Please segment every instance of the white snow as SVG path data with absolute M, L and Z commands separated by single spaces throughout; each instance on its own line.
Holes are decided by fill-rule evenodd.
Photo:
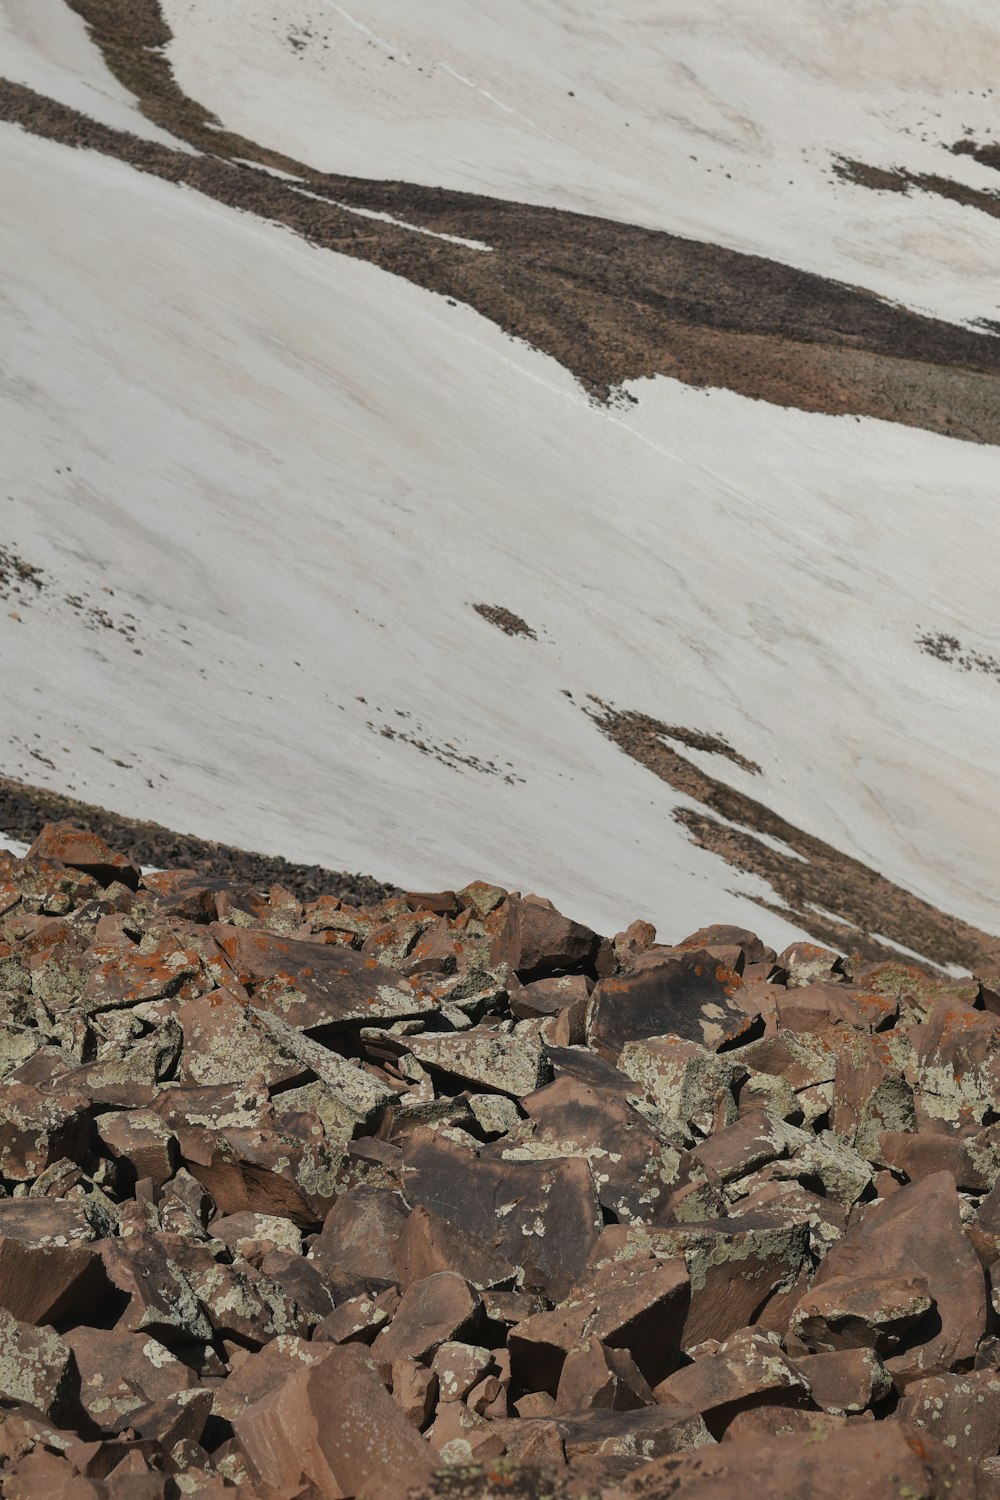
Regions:
M 913 643 L 918 629 L 943 628 L 996 655 L 997 452 L 884 423 L 812 416 L 660 379 L 633 386 L 639 403 L 624 414 L 593 407 L 564 370 L 462 307 L 120 164 L 1 127 L 0 198 L 20 209 L 1 218 L 4 465 L 2 539 L 47 575 L 45 593 L 0 608 L 0 653 L 6 664 L 0 770 L 186 831 L 431 889 L 480 875 L 541 893 L 608 932 L 643 915 L 669 940 L 714 920 L 751 926 L 779 948 L 802 934 L 754 904 L 772 893 L 691 844 L 671 813 L 684 800 L 609 743 L 583 715 L 588 694 L 725 738 L 764 770 L 757 778 L 717 756 L 693 755 L 702 767 L 948 910 L 992 928 L 1000 836 L 996 757 L 1000 696 L 993 680 L 930 660 Z M 481 600 L 522 614 L 539 639 L 509 638 L 472 612 Z M 497 775 L 428 756 L 383 728 L 497 770 Z M 94 606 L 136 635 L 94 626 Z
M 988 0 L 619 0 L 511 0 L 490 7 L 479 0 L 348 0 L 162 0 L 175 39 L 168 49 L 180 85 L 235 129 L 325 171 L 426 183 L 600 214 L 725 244 L 840 279 L 956 321 L 999 315 L 1000 221 L 929 194 L 874 193 L 834 178 L 835 156 L 953 177 L 986 190 L 999 187 L 996 172 L 945 149 L 968 133 L 987 141 L 996 129 L 999 18 Z
M 10 837 L 4 833 L 0 833 L 0 850 L 5 850 L 13 854 L 18 858 L 23 858 L 27 852 L 29 845 L 19 840 Z
M 115 79 L 89 36 L 83 20 L 60 0 L 0 0 L 0 75 L 84 113 L 103 124 L 183 150 L 191 149 L 145 119 L 132 95 Z

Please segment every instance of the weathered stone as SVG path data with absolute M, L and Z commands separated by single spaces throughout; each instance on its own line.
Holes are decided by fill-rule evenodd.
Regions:
M 410 1050 L 420 1063 L 436 1071 L 458 1079 L 479 1089 L 489 1089 L 517 1099 L 530 1094 L 545 1082 L 551 1072 L 545 1052 L 537 1040 L 482 1028 L 476 1028 L 459 1034 L 423 1034 L 410 1040 Z
M 554 1299 L 565 1295 L 581 1272 L 602 1228 L 602 1218 L 593 1175 L 586 1160 L 507 1162 L 496 1146 L 477 1150 L 429 1131 L 415 1132 L 404 1146 L 404 1195 L 412 1205 L 422 1205 L 501 1252 L 510 1263 L 524 1269 L 524 1286 L 541 1290 Z
M 715 1050 L 740 1038 L 751 1039 L 754 1021 L 731 1000 L 740 983 L 734 972 L 715 963 L 709 955 L 698 951 L 664 958 L 630 975 L 601 980 L 593 994 L 588 1031 L 589 1044 L 602 1055 L 614 1061 L 627 1043 L 670 1034 Z
M 891 1376 L 873 1347 L 855 1347 L 802 1357 L 795 1360 L 794 1365 L 808 1386 L 813 1401 L 826 1412 L 841 1416 L 861 1412 L 883 1400 L 892 1390 Z
M 546 899 L 530 894 L 522 898 L 510 896 L 499 914 L 502 919 L 492 946 L 491 961 L 496 966 L 504 964 L 525 982 L 548 975 L 580 969 L 588 965 L 595 956 L 598 940 L 594 931 L 565 917 Z
M 399 1194 L 382 1190 L 358 1188 L 338 1198 L 325 1219 L 321 1233 L 310 1247 L 309 1258 L 320 1263 L 334 1282 L 343 1286 L 378 1290 L 397 1281 L 394 1250 L 407 1218 L 407 1205 Z
M 663 1208 L 669 1187 L 677 1181 L 682 1152 L 649 1124 L 622 1094 L 605 1089 L 596 1089 L 566 1075 L 521 1101 L 530 1124 L 508 1138 L 502 1153 L 506 1160 L 566 1159 L 579 1156 L 590 1164 L 602 1206 L 622 1221 L 655 1221 Z
M 394 1360 L 404 1358 L 425 1360 L 443 1343 L 455 1340 L 473 1331 L 481 1315 L 481 1301 L 476 1290 L 454 1273 L 442 1272 L 410 1285 L 405 1292 L 390 1326 L 380 1333 L 373 1346 L 373 1356 L 380 1365 L 390 1366 Z
M 618 1068 L 633 1080 L 666 1122 L 674 1122 L 685 1130 L 693 1129 L 705 1135 L 735 1123 L 738 1117 L 735 1093 L 748 1075 L 740 1060 L 728 1054 L 721 1056 L 695 1042 L 672 1036 L 663 1036 L 626 1043 L 618 1058 Z
M 145 1404 L 197 1386 L 198 1378 L 193 1370 L 179 1360 L 157 1339 L 119 1327 L 108 1329 L 79 1327 L 66 1332 L 64 1342 L 71 1348 L 79 1371 L 81 1403 L 93 1421 L 103 1430 L 121 1430 L 129 1426 L 131 1415 Z
M 556 1396 L 556 1411 L 562 1413 L 577 1413 L 596 1408 L 626 1411 L 653 1404 L 653 1393 L 627 1349 L 614 1348 L 591 1336 L 568 1353 L 561 1371 Z
M 664 1455 L 695 1451 L 713 1442 L 700 1413 L 677 1402 L 666 1405 L 646 1406 L 625 1411 L 599 1408 L 573 1415 L 557 1415 L 555 1420 L 569 1463 L 585 1458 L 634 1460 L 639 1468 Z
M 19 1320 L 4 1308 L 0 1308 L 0 1391 L 6 1400 L 20 1401 L 34 1407 L 44 1416 L 57 1422 L 64 1420 L 71 1425 L 79 1394 L 79 1374 L 71 1348 L 51 1328 L 36 1328 Z
M 913 1283 L 923 1277 L 925 1293 L 913 1284 L 914 1310 L 922 1295 L 932 1300 L 940 1320 L 939 1329 L 930 1328 L 904 1355 L 889 1361 L 889 1367 L 902 1378 L 933 1374 L 972 1357 L 986 1326 L 986 1294 L 982 1267 L 961 1228 L 958 1197 L 951 1174 L 941 1173 L 904 1188 L 873 1209 L 831 1249 L 817 1271 L 810 1297 L 816 1298 L 833 1281 L 847 1292 L 853 1282 L 871 1287 L 874 1300 L 884 1299 L 884 1288 L 900 1277 Z
M 738 1439 L 691 1453 L 658 1459 L 629 1479 L 623 1489 L 629 1500 L 661 1500 L 678 1492 L 695 1500 L 728 1500 L 734 1496 L 768 1495 L 769 1500 L 841 1500 L 847 1490 L 853 1500 L 884 1500 L 891 1495 L 913 1500 L 942 1500 L 957 1494 L 972 1500 L 992 1500 L 997 1488 L 977 1467 L 909 1426 L 895 1421 L 846 1425 L 840 1430 L 818 1426 L 819 1413 L 810 1415 L 810 1430 L 796 1435 Z
M 768 1215 L 691 1222 L 663 1228 L 620 1227 L 607 1230 L 601 1240 L 608 1245 L 604 1254 L 683 1257 L 690 1277 L 690 1301 L 682 1336 L 682 1347 L 688 1349 L 710 1339 L 722 1340 L 755 1322 L 772 1295 L 793 1283 L 807 1255 L 809 1235 L 805 1224 L 787 1223 Z
M 422 1431 L 430 1422 L 437 1402 L 438 1390 L 438 1380 L 435 1373 L 414 1360 L 402 1359 L 393 1361 L 391 1368 L 391 1391 L 393 1398 L 413 1425 Z
M 486 1288 L 514 1284 L 517 1270 L 498 1250 L 475 1235 L 422 1206 L 417 1206 L 406 1219 L 391 1250 L 395 1274 L 402 1288 L 439 1272 L 448 1271 L 456 1273 L 480 1291 Z
M 659 1383 L 652 1394 L 662 1404 L 680 1402 L 701 1413 L 712 1436 L 719 1439 L 737 1413 L 762 1405 L 801 1406 L 808 1401 L 809 1389 L 801 1375 L 786 1357 L 776 1336 L 763 1334 L 750 1328 L 738 1331 L 723 1342 L 715 1353 L 700 1356 Z
M 378 1294 L 362 1294 L 339 1301 L 335 1308 L 324 1317 L 312 1334 L 314 1341 L 341 1344 L 356 1343 L 370 1346 L 376 1337 L 389 1323 L 399 1304 L 399 1297 L 394 1288 L 388 1288 Z
M 258 1401 L 279 1388 L 298 1371 L 321 1362 L 327 1355 L 327 1345 L 313 1344 L 295 1335 L 278 1335 L 257 1351 L 241 1353 L 239 1359 L 234 1359 L 232 1370 L 227 1379 L 213 1389 L 212 1413 L 230 1422 L 241 1416 Z
M 123 855 L 112 851 L 102 838 L 67 822 L 45 824 L 25 855 L 25 861 L 55 861 L 91 876 L 104 887 L 118 881 L 134 890 L 139 886 L 140 870 Z
M 761 1111 L 742 1116 L 738 1122 L 717 1132 L 692 1150 L 692 1158 L 715 1179 L 724 1183 L 743 1177 L 768 1162 L 787 1156 L 807 1143 L 809 1139 L 804 1133 L 780 1119 Z
M 387 1485 L 398 1495 L 430 1478 L 431 1460 L 426 1443 L 387 1392 L 372 1361 L 358 1346 L 328 1346 L 323 1360 L 300 1370 L 233 1420 L 233 1426 L 256 1483 L 294 1492 L 303 1479 L 329 1500 L 338 1500 Z
M 510 1331 L 508 1342 L 514 1371 L 523 1386 L 556 1392 L 566 1356 L 587 1335 L 609 1346 L 628 1350 L 643 1376 L 652 1386 L 674 1368 L 688 1307 L 690 1286 L 687 1272 L 680 1260 L 658 1262 L 647 1256 L 622 1262 L 613 1260 L 595 1270 L 554 1310 L 533 1315 Z
M 464 1401 L 471 1391 L 489 1370 L 492 1360 L 490 1350 L 450 1339 L 439 1346 L 432 1360 L 431 1369 L 437 1377 L 441 1402 Z
M 789 990 L 775 1001 L 778 1028 L 798 1033 L 823 1032 L 842 1026 L 854 1027 L 867 1032 L 881 1031 L 892 1025 L 898 1014 L 898 1004 L 885 994 L 867 992 L 838 983 L 808 985 Z
M 30 1084 L 8 1079 L 3 1084 L 0 1100 L 0 1175 L 18 1182 L 31 1181 L 49 1166 L 63 1157 L 79 1161 L 88 1150 L 93 1130 L 88 1102 L 83 1096 L 70 1091 L 42 1094 Z
M 425 1014 L 435 1007 L 413 985 L 372 958 L 339 945 L 329 946 L 214 923 L 209 931 L 232 963 L 238 979 L 254 988 L 254 1004 L 301 1030 L 367 1025 Z
M 99 1253 L 89 1244 L 95 1234 L 80 1206 L 57 1200 L 20 1200 L 0 1201 L 0 1306 L 20 1321 L 30 1324 L 58 1323 L 99 1308 L 111 1290 Z
M 933 1438 L 964 1458 L 981 1459 L 995 1457 L 1000 1447 L 1000 1374 L 990 1369 L 959 1374 L 943 1374 L 916 1381 L 908 1385 L 895 1413 L 897 1419 L 924 1430 Z

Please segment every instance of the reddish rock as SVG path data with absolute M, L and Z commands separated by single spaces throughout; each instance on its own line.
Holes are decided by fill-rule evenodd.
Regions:
M 892 1025 L 898 1014 L 898 1005 L 889 995 L 870 993 L 837 983 L 808 985 L 790 990 L 776 1001 L 776 1011 L 779 1028 L 799 1033 L 822 1032 L 838 1026 L 854 1027 L 867 1032 L 881 1031 Z
M 809 1389 L 803 1377 L 786 1357 L 776 1336 L 766 1336 L 749 1327 L 737 1332 L 720 1345 L 717 1352 L 698 1357 L 659 1383 L 654 1390 L 655 1400 L 661 1404 L 682 1403 L 701 1413 L 712 1436 L 719 1439 L 737 1413 L 762 1405 L 803 1406 L 808 1402 Z
M 976 1466 L 901 1422 L 886 1421 L 825 1430 L 818 1427 L 802 1435 L 740 1440 L 653 1462 L 631 1477 L 622 1488 L 629 1500 L 663 1500 L 679 1492 L 691 1500 L 731 1500 L 735 1497 L 765 1495 L 771 1500 L 844 1500 L 885 1500 L 889 1496 L 917 1497 L 921 1500 L 940 1500 L 959 1495 L 970 1500 L 993 1500 L 997 1487 Z
M 625 1469 L 643 1469 L 648 1462 L 665 1455 L 693 1451 L 713 1443 L 700 1413 L 678 1402 L 663 1406 L 646 1406 L 625 1411 L 599 1408 L 573 1415 L 557 1415 L 555 1424 L 562 1440 L 567 1459 L 574 1466 L 584 1459 L 608 1460 L 625 1459 Z
M 810 1389 L 812 1400 L 826 1412 L 837 1415 L 859 1413 L 883 1400 L 891 1391 L 893 1381 L 873 1347 L 855 1347 L 795 1359 L 794 1365 Z
M 138 888 L 141 871 L 123 855 L 112 851 L 102 838 L 68 822 L 58 822 L 45 824 L 25 855 L 26 861 L 55 861 L 91 876 L 103 887 L 118 881 L 134 890 Z
M 715 1050 L 753 1033 L 753 1020 L 731 1000 L 740 983 L 734 972 L 716 963 L 709 955 L 698 951 L 677 956 L 664 957 L 631 975 L 603 979 L 594 991 L 588 1031 L 589 1044 L 600 1054 L 614 1061 L 628 1042 L 670 1034 Z
M 871 1211 L 832 1247 L 816 1273 L 812 1290 L 792 1320 L 803 1327 L 809 1306 L 834 1283 L 831 1294 L 843 1301 L 854 1284 L 875 1303 L 886 1300 L 886 1289 L 901 1281 L 910 1283 L 915 1318 L 921 1296 L 931 1299 L 941 1323 L 920 1333 L 921 1325 L 913 1321 L 915 1344 L 906 1339 L 907 1351 L 888 1360 L 894 1375 L 904 1380 L 937 1373 L 972 1357 L 986 1326 L 986 1295 L 982 1266 L 961 1229 L 958 1198 L 953 1177 L 940 1173 L 904 1188 Z M 900 1285 L 900 1318 L 906 1318 L 904 1289 Z
M 430 1422 L 437 1402 L 438 1392 L 438 1380 L 436 1374 L 414 1360 L 400 1359 L 393 1362 L 391 1368 L 391 1392 L 394 1400 L 412 1424 L 422 1431 Z
M 653 1404 L 653 1393 L 627 1349 L 614 1348 L 591 1336 L 567 1354 L 560 1376 L 556 1396 L 556 1411 L 562 1413 L 577 1413 L 596 1408 L 626 1411 Z
M 422 1360 L 433 1354 L 439 1345 L 473 1331 L 481 1314 L 481 1301 L 475 1290 L 459 1276 L 445 1271 L 411 1284 L 405 1292 L 390 1326 L 377 1337 L 373 1346 L 373 1356 L 380 1365 L 389 1367 L 394 1360 L 405 1358 Z
M 71 1426 L 78 1406 L 79 1390 L 79 1374 L 71 1348 L 51 1328 L 37 1328 L 20 1321 L 5 1309 L 0 1308 L 0 1369 L 2 1373 L 2 1395 L 5 1400 L 22 1402 L 33 1407 L 45 1417 L 56 1422 L 63 1420 Z
M 215 923 L 209 930 L 232 964 L 239 980 L 254 987 L 255 1006 L 272 1012 L 298 1029 L 368 1025 L 421 1015 L 432 1009 L 434 1004 L 391 969 L 383 967 L 373 958 L 339 946 L 329 947 Z
M 627 1349 L 646 1380 L 653 1385 L 674 1368 L 689 1304 L 690 1282 L 682 1261 L 656 1261 L 649 1257 L 620 1262 L 614 1260 L 598 1268 L 552 1311 L 538 1313 L 511 1330 L 508 1340 L 513 1369 L 522 1386 L 556 1392 L 566 1356 L 587 1335 L 613 1347 Z
M 429 1130 L 414 1132 L 404 1147 L 403 1194 L 412 1205 L 422 1205 L 500 1251 L 510 1263 L 524 1269 L 524 1286 L 543 1291 L 555 1300 L 566 1294 L 582 1271 L 601 1230 L 602 1219 L 593 1175 L 588 1162 L 577 1159 L 509 1162 L 496 1147 L 470 1149 Z
M 75 1204 L 55 1199 L 13 1199 L 0 1201 L 0 1306 L 20 1321 L 31 1324 L 56 1323 L 97 1310 L 111 1291 L 100 1255 L 90 1244 L 95 1234 L 81 1209 Z
M 479 1290 L 513 1283 L 517 1271 L 499 1251 L 475 1235 L 422 1206 L 417 1206 L 406 1219 L 391 1250 L 395 1275 L 402 1287 L 442 1271 L 453 1271 Z
M 358 1346 L 328 1347 L 323 1360 L 299 1371 L 232 1420 L 236 1435 L 256 1483 L 293 1493 L 304 1481 L 329 1500 L 345 1500 L 366 1490 L 402 1497 L 408 1488 L 429 1480 L 432 1465 L 428 1447 L 386 1390 L 371 1359 Z
M 502 910 L 502 919 L 492 945 L 491 960 L 494 966 L 505 965 L 524 982 L 554 974 L 588 967 L 596 953 L 598 938 L 592 930 L 564 916 L 546 899 L 530 894 L 522 898 L 511 895 Z
M 982 1459 L 995 1457 L 1000 1449 L 1000 1374 L 992 1370 L 982 1370 L 959 1374 L 944 1374 L 916 1381 L 908 1386 L 896 1410 L 897 1419 L 925 1431 L 934 1439 L 965 1459 Z

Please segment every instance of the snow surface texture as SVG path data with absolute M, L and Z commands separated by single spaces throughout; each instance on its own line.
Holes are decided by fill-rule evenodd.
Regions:
M 190 149 L 142 117 L 135 100 L 112 75 L 95 46 L 91 43 L 84 22 L 60 0 L 2 0 L 0 7 L 0 73 L 12 82 L 20 83 L 83 112 L 103 124 L 182 149 Z
M 473 0 L 344 0 L 162 0 L 174 37 L 168 52 L 180 86 L 236 130 L 323 170 L 444 186 L 592 213 L 728 245 L 858 285 L 955 322 L 999 315 L 1000 222 L 923 194 L 873 196 L 835 179 L 835 155 L 944 174 L 983 189 L 997 188 L 995 171 L 942 151 L 967 133 L 988 140 L 998 123 L 1000 23 L 989 0 L 623 0 L 507 0 L 500 6 Z
M 45 588 L 0 610 L 5 689 L 2 771 L 186 831 L 428 889 L 478 876 L 541 892 L 606 932 L 642 915 L 673 939 L 711 920 L 745 924 L 779 947 L 802 933 L 756 904 L 773 893 L 690 843 L 671 810 L 689 803 L 602 737 L 582 712 L 589 695 L 728 739 L 763 775 L 695 750 L 688 759 L 943 909 L 995 931 L 1000 817 L 995 747 L 1000 737 L 1000 690 L 988 675 L 958 672 L 916 648 L 918 630 L 943 630 L 996 657 L 997 451 L 875 421 L 809 415 L 657 378 L 631 387 L 637 404 L 608 411 L 589 402 L 568 373 L 463 307 L 117 163 L 0 128 L 0 195 L 19 212 L 1 217 L 4 470 L 2 541 L 44 572 Z M 545 120 L 539 40 L 518 43 L 517 119 L 494 107 L 478 134 L 479 93 L 463 83 L 427 141 L 435 116 L 388 81 L 364 106 L 345 81 L 363 66 L 339 38 L 322 119 L 292 49 L 276 52 L 264 11 L 291 27 L 317 7 L 203 5 L 201 28 L 186 34 L 181 0 L 168 4 L 180 82 L 231 125 L 327 167 L 434 180 L 447 137 L 471 158 L 440 179 L 637 217 L 715 236 L 816 269 L 853 267 L 852 279 L 955 315 L 993 310 L 981 300 L 987 245 L 995 278 L 997 224 L 966 214 L 947 278 L 933 249 L 947 205 L 921 204 L 926 237 L 898 256 L 907 203 L 857 192 L 858 218 L 836 223 L 801 181 L 795 230 L 766 191 L 684 177 L 663 214 L 663 180 L 649 175 L 660 137 L 643 115 L 628 179 L 600 155 L 597 127 L 564 132 L 592 197 L 576 200 L 567 155 L 545 158 L 537 131 L 514 150 L 521 112 Z M 420 15 L 422 47 L 492 92 L 503 34 L 474 7 L 451 0 Z M 294 89 L 295 109 L 241 70 L 254 47 Z M 860 86 L 844 59 L 814 86 L 849 113 Z M 469 607 L 483 601 L 521 614 L 538 639 L 507 637 Z M 774 177 L 769 131 L 746 124 L 736 149 Z M 545 25 L 588 33 L 580 7 L 545 5 Z M 391 5 L 364 11 L 378 35 L 394 35 Z M 691 22 L 690 34 L 712 67 L 711 32 Z M 433 30 L 463 14 L 445 54 Z M 0 0 L 0 20 L 24 16 L 23 0 Z M 865 235 L 878 264 L 861 273 Z M 691 107 L 691 131 L 715 128 Z M 200 47 L 204 77 L 186 76 Z M 810 69 L 783 49 L 781 67 Z M 749 16 L 789 9 L 739 6 Z

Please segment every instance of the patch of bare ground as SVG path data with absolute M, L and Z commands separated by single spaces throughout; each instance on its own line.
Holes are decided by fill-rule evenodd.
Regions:
M 912 190 L 928 193 L 986 213 L 994 217 L 1000 217 L 1000 192 L 976 188 L 956 180 L 932 173 L 917 173 L 895 167 L 887 169 L 845 158 L 838 158 L 834 165 L 835 174 L 844 181 L 876 191 L 908 193 Z
M 777 893 L 781 903 L 769 907 L 822 941 L 875 961 L 898 957 L 877 935 L 917 953 L 936 965 L 977 969 L 1000 963 L 1000 939 L 937 909 L 850 856 L 796 827 L 760 802 L 714 778 L 664 742 L 677 737 L 671 727 L 650 716 L 601 703 L 584 710 L 601 731 L 624 752 L 678 792 L 702 804 L 706 813 L 677 807 L 674 814 L 696 844 L 720 856 L 733 867 L 761 877 Z M 787 846 L 786 852 L 765 839 Z
M 361 904 L 384 899 L 396 893 L 397 888 L 366 875 L 332 871 L 222 844 L 189 834 L 179 834 L 153 822 L 133 818 L 0 775 L 0 828 L 7 836 L 31 844 L 46 823 L 69 821 L 85 826 L 143 866 L 196 867 L 213 878 L 225 881 L 247 882 L 264 889 L 278 882 L 301 900 L 313 900 L 325 892 Z
M 1000 682 L 1000 660 L 990 654 L 971 648 L 964 647 L 957 637 L 945 632 L 923 632 L 916 640 L 923 652 L 947 664 L 955 665 L 964 672 L 975 672 L 990 676 Z
M 475 612 L 509 636 L 519 636 L 537 641 L 536 633 L 523 618 L 503 606 L 478 603 L 471 605 Z
M 0 85 L 0 116 L 49 139 L 93 149 L 287 227 L 314 244 L 370 262 L 415 284 L 469 305 L 512 335 L 560 361 L 595 399 L 608 400 L 628 381 L 661 373 L 696 387 L 717 387 L 802 410 L 872 416 L 984 443 L 1000 443 L 1000 338 L 918 315 L 865 292 L 766 259 L 614 221 L 431 187 L 323 174 L 228 130 L 178 88 L 163 49 L 170 33 L 154 0 L 71 0 L 119 80 L 135 94 L 146 116 L 203 154 L 194 157 L 96 124 L 82 115 L 10 82 Z M 350 213 L 351 207 L 381 211 L 431 234 Z M 290 173 L 309 189 L 309 197 L 290 184 L 242 161 Z M 442 233 L 489 244 L 492 254 L 434 237 Z

